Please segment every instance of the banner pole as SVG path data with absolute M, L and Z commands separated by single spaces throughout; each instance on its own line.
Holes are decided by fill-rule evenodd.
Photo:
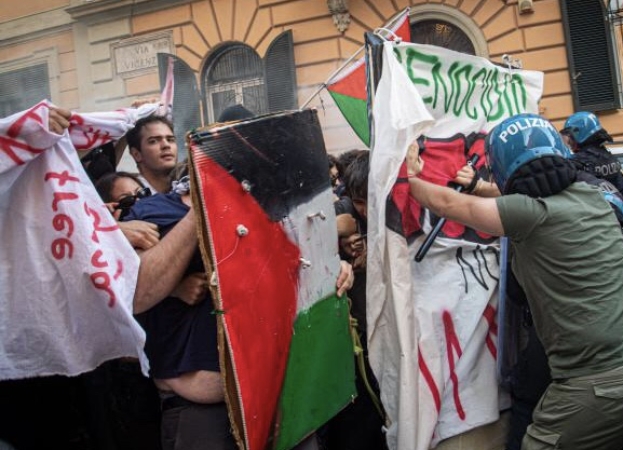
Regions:
M 329 76 L 325 82 L 320 85 L 304 103 L 300 106 L 299 110 L 304 109 L 328 84 L 358 56 L 365 48 L 365 43 L 355 52 L 337 69 Z M 391 29 L 405 13 L 405 9 L 393 16 L 388 23 L 383 27 L 376 29 L 374 33 L 381 35 L 381 31 L 385 32 L 389 35 L 396 35 Z
M 320 85 L 317 89 L 302 105 L 299 109 L 300 110 L 304 109 L 320 92 L 322 89 L 326 88 L 329 83 L 343 70 L 364 50 L 365 46 L 362 46 L 337 69 L 329 76 L 325 82 Z

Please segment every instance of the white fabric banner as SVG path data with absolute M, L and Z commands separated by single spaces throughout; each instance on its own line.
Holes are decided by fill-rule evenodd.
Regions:
M 461 139 L 469 134 L 486 132 L 506 117 L 521 112 L 535 112 L 542 89 L 542 74 L 498 67 L 486 60 L 432 46 L 387 42 L 383 49 L 383 69 L 374 100 L 374 131 L 368 199 L 368 257 L 367 300 L 368 341 L 370 362 L 380 384 L 382 400 L 391 422 L 387 435 L 390 450 L 427 450 L 445 439 L 498 419 L 500 407 L 496 375 L 497 333 L 496 317 L 499 269 L 498 240 L 487 237 L 471 239 L 477 234 L 460 227 L 456 237 L 439 236 L 422 262 L 415 262 L 416 253 L 431 228 L 429 213 L 425 211 L 415 220 L 425 233 L 409 233 L 404 229 L 406 210 L 420 209 L 414 200 L 405 199 L 403 208 L 394 201 L 400 188 L 404 199 L 408 192 L 403 163 L 409 144 L 420 135 L 449 141 L 461 132 Z M 425 163 L 423 175 L 436 174 L 444 163 L 437 155 Z M 461 157 L 466 161 L 461 140 Z
M 94 369 L 104 361 L 119 357 L 139 357 L 145 374 L 149 369 L 143 350 L 145 334 L 132 315 L 132 304 L 139 264 L 139 258 L 104 205 L 80 163 L 76 149 L 86 150 L 119 138 L 140 118 L 156 111 L 158 103 L 104 113 L 72 114 L 69 128 L 62 136 L 51 132 L 48 125 L 50 103 L 44 100 L 30 109 L 0 120 L 0 234 L 2 245 L 0 264 L 0 380 L 25 378 L 58 374 L 72 376 Z

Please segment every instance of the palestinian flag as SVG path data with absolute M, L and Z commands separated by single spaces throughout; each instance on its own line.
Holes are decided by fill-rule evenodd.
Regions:
M 367 87 L 365 63 L 365 58 L 360 58 L 335 78 L 328 80 L 326 87 L 334 101 L 351 127 L 366 146 L 370 146 L 370 134 L 367 107 Z M 396 35 L 390 35 L 387 39 L 394 40 L 396 36 L 407 42 L 411 40 L 409 17 L 409 8 L 405 8 L 393 21 L 393 23 L 386 27 Z
M 207 264 L 219 327 L 219 348 L 229 410 L 236 439 L 248 450 L 290 449 L 345 407 L 355 395 L 353 343 L 350 336 L 349 309 L 346 296 L 338 299 L 335 286 L 340 266 L 337 244 L 337 233 L 323 137 L 315 109 L 259 117 L 248 121 L 218 126 L 191 133 L 191 161 L 193 168 L 193 197 L 201 216 L 200 246 Z

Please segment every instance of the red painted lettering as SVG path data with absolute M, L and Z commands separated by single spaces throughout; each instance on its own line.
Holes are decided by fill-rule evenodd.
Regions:
M 0 150 L 2 151 L 19 166 L 25 163 L 25 160 L 18 156 L 16 152 L 18 150 L 22 150 L 34 154 L 39 154 L 43 152 L 43 149 L 37 149 L 33 148 L 22 142 L 16 140 L 10 139 L 0 136 Z
M 82 133 L 83 141 L 78 139 L 74 139 L 75 145 L 77 150 L 85 150 L 93 148 L 99 145 L 102 145 L 112 140 L 108 132 L 101 133 L 103 132 L 100 130 L 94 130 L 93 128 L 89 128 L 88 130 Z
M 27 120 L 31 119 L 40 124 L 43 124 L 43 119 L 37 111 L 43 107 L 48 107 L 43 103 L 39 103 L 26 112 L 15 121 L 7 131 L 7 135 L 14 138 L 19 135 L 23 127 Z
M 455 371 L 455 364 L 454 353 L 456 353 L 457 359 L 461 357 L 462 353 L 459 340 L 455 330 L 451 316 L 449 312 L 444 311 L 442 316 L 445 332 L 447 350 L 447 354 L 450 373 L 450 378 L 453 384 L 453 395 L 456 409 L 460 419 L 465 420 L 465 413 L 463 409 L 459 395 L 459 385 L 458 378 Z
M 59 260 L 64 258 L 67 256 L 70 260 L 73 255 L 73 243 L 69 239 L 65 238 L 57 238 L 52 242 L 51 247 L 52 254 L 55 259 Z
M 103 250 L 99 249 L 94 252 L 94 253 L 91 258 L 91 263 L 94 267 L 101 268 L 108 267 L 108 263 L 106 261 L 102 261 L 101 259 L 103 255 Z
M 483 313 L 483 317 L 484 317 L 488 324 L 488 331 L 485 342 L 489 351 L 492 355 L 494 359 L 497 359 L 497 348 L 495 344 L 494 337 L 497 337 L 498 331 L 496 320 L 496 311 L 491 305 L 487 305 Z
M 74 235 L 76 221 L 81 219 L 59 211 L 60 202 L 67 200 L 80 200 L 80 190 L 77 192 L 53 192 L 52 210 L 57 213 L 52 219 L 52 227 L 65 236 L 56 238 L 51 245 L 51 251 L 54 258 L 58 260 L 66 258 L 72 258 L 74 250 L 74 245 L 70 238 Z M 116 295 L 111 285 L 111 279 L 118 279 L 123 272 L 123 265 L 121 261 L 117 260 L 114 274 L 110 274 L 105 270 L 111 266 L 105 257 L 104 250 L 98 246 L 93 252 L 90 259 L 91 270 L 96 270 L 90 276 L 91 283 L 97 290 L 104 291 L 108 296 L 108 306 L 112 308 L 117 303 Z M 105 227 L 102 223 L 102 218 L 97 210 L 89 206 L 85 200 L 83 205 L 87 216 L 93 219 L 93 231 L 91 237 L 94 242 L 99 243 L 98 232 L 107 232 L 117 230 L 118 226 L 112 217 L 107 214 L 113 224 Z M 80 179 L 66 170 L 61 172 L 50 172 L 45 174 L 45 181 L 55 180 L 61 188 L 70 182 L 80 183 Z M 68 212 L 79 212 L 79 205 L 72 209 L 67 207 Z
M 108 306 L 112 308 L 116 302 L 116 296 L 111 287 L 111 282 L 110 277 L 107 273 L 102 271 L 103 272 L 97 272 L 90 275 L 90 278 L 95 288 L 104 291 L 109 295 L 109 299 Z
M 123 272 L 123 264 L 121 260 L 117 260 L 117 269 L 113 277 L 113 279 L 117 280 L 121 275 Z
M 110 232 L 118 229 L 119 228 L 116 222 L 111 225 L 107 226 L 103 226 L 101 217 L 98 211 L 92 208 L 85 202 L 84 207 L 85 211 L 87 215 L 93 218 L 93 224 L 94 230 L 91 237 L 94 242 L 99 243 L 98 232 Z
M 439 389 L 424 359 L 419 346 L 418 347 L 418 365 L 421 372 L 430 390 L 436 407 L 437 413 L 439 413 L 441 406 L 441 397 Z
M 54 192 L 53 197 L 52 208 L 54 212 L 58 212 L 58 204 L 60 201 L 67 200 L 74 200 L 78 198 L 78 195 L 74 193 L 58 192 Z
M 71 218 L 65 214 L 58 214 L 52 219 L 53 226 L 56 231 L 63 231 L 66 227 L 68 230 L 66 235 L 67 239 L 71 237 L 74 231 L 74 226 L 73 222 Z
M 80 182 L 79 177 L 71 176 L 68 171 L 64 171 L 60 173 L 52 172 L 46 173 L 44 179 L 45 181 L 49 181 L 51 179 L 55 179 L 59 180 L 59 186 L 63 186 L 69 181 Z

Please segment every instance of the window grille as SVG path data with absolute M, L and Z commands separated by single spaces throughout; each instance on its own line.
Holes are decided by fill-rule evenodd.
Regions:
M 467 35 L 459 28 L 448 22 L 440 20 L 424 20 L 416 22 L 411 25 L 411 41 L 415 43 L 439 46 L 460 52 L 472 55 L 476 55 L 475 47 Z
M 256 114 L 264 114 L 268 111 L 264 77 L 264 68 L 262 60 L 253 49 L 243 44 L 231 44 L 222 49 L 212 61 L 204 79 L 207 102 L 207 114 L 213 121 L 217 119 L 223 110 L 229 106 L 236 104 L 241 104 Z
M 45 99 L 50 99 L 51 95 L 50 90 L 48 67 L 46 63 L 43 63 L 15 70 L 8 71 L 0 74 L 0 117 L 5 117 L 14 113 L 25 110 Z
M 294 58 L 292 32 L 287 30 L 275 38 L 269 46 L 263 59 L 249 46 L 240 42 L 229 42 L 221 44 L 208 56 L 197 84 L 197 75 L 182 59 L 175 56 L 162 53 L 158 54 L 161 88 L 165 83 L 168 57 L 174 57 L 174 93 L 173 112 L 176 136 L 182 136 L 191 129 L 214 122 L 226 107 L 240 103 L 255 114 L 261 114 L 286 110 L 297 109 L 298 95 Z

